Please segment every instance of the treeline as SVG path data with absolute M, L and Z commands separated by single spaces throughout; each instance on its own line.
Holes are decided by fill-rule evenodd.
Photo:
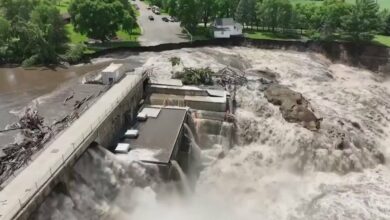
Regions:
M 24 65 L 31 65 L 37 63 L 56 63 L 59 58 L 58 54 L 65 52 L 68 40 L 63 21 L 58 9 L 49 1 L 35 0 L 1 0 L 0 27 L 0 61 L 5 62 L 11 62 L 24 63 Z
M 68 37 L 69 33 L 65 27 L 65 18 L 61 15 L 59 9 L 56 7 L 62 0 L 0 0 L 0 63 L 21 63 L 26 66 L 37 64 L 55 64 L 63 61 L 76 62 L 83 54 L 85 47 L 84 45 L 73 45 Z M 84 34 L 89 38 L 98 39 L 102 41 L 107 41 L 116 36 L 117 30 L 123 30 L 129 33 L 131 32 L 136 23 L 136 16 L 134 11 L 130 4 L 127 0 L 72 0 L 68 10 L 71 17 L 71 21 L 75 31 Z
M 376 33 L 390 34 L 390 13 L 386 10 L 380 11 L 378 5 L 375 0 L 358 0 L 353 4 L 346 3 L 345 0 L 324 0 L 322 4 L 294 4 L 289 0 L 149 0 L 154 4 L 158 5 L 174 16 L 178 16 L 184 26 L 190 31 L 195 31 L 199 23 L 206 25 L 215 18 L 220 17 L 233 17 L 244 25 L 247 29 L 258 29 L 285 34 L 304 34 L 313 39 L 323 39 L 330 40 L 335 38 L 356 41 L 371 41 Z

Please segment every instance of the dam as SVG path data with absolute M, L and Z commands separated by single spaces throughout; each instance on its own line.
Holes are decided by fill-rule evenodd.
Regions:
M 150 80 L 145 84 L 139 84 L 142 95 L 133 100 L 133 110 L 130 105 L 131 97 L 124 98 L 129 103 L 119 107 L 108 119 L 79 159 L 66 169 L 44 195 L 45 199 L 32 205 L 30 220 L 58 219 L 173 220 L 183 219 L 194 220 L 230 219 L 235 220 L 266 219 L 296 220 L 319 219 L 390 219 L 390 179 L 388 162 L 390 98 L 389 79 L 383 74 L 355 67 L 333 62 L 320 54 L 281 50 L 267 50 L 251 47 L 201 47 L 135 54 L 121 54 L 122 62 L 137 60 L 142 64 L 137 74 L 152 68 L 155 75 L 149 75 Z M 235 115 L 218 110 L 229 108 L 229 102 L 221 102 L 235 93 L 218 92 L 212 87 L 181 85 L 172 79 L 175 72 L 188 68 L 209 68 L 216 73 L 228 66 L 245 73 L 246 83 L 237 87 Z M 136 129 L 141 132 L 143 126 L 153 128 L 154 121 L 163 119 L 180 118 L 167 139 L 172 140 L 178 130 L 182 131 L 182 147 L 167 165 L 155 162 L 168 158 L 160 149 L 147 149 L 147 140 L 142 140 L 142 133 L 135 139 L 123 138 L 127 130 Z M 136 120 L 137 114 L 146 108 L 159 108 L 162 118 L 149 118 L 144 122 Z M 127 154 L 112 154 L 118 143 L 133 144 L 133 149 Z M 200 148 L 200 164 L 186 162 L 199 159 L 198 154 L 189 155 L 190 148 L 195 152 Z M 171 57 L 181 57 L 180 65 L 173 67 L 170 61 Z M 166 117 L 162 114 L 177 108 L 180 114 Z M 167 181 L 158 174 L 168 175 L 181 181 Z M 159 142 L 162 136 L 151 134 L 151 143 Z M 20 203 L 16 199 L 15 210 L 20 210 Z M 170 165 L 181 169 L 164 170 Z M 98 99 L 116 88 L 117 84 Z M 197 173 L 193 171 L 195 167 L 202 172 Z M 0 197 L 0 204 L 4 204 L 4 198 Z M 301 118 L 302 113 L 311 113 Z M 174 145 L 171 141 L 165 147 Z M 189 88 L 186 93 L 181 88 Z M 109 102 L 116 102 L 110 97 Z
M 222 101 L 213 99 L 206 90 L 190 87 L 186 88 L 181 85 L 157 82 L 151 83 L 147 72 L 137 73 L 128 71 L 119 82 L 115 84 L 69 127 L 61 133 L 40 152 L 32 162 L 10 181 L 0 193 L 0 198 L 6 198 L 1 200 L 0 207 L 0 219 L 28 219 L 32 212 L 36 210 L 53 188 L 63 179 L 63 175 L 72 167 L 89 146 L 97 144 L 113 151 L 118 143 L 127 144 L 131 146 L 130 152 L 145 149 L 157 152 L 155 159 L 137 158 L 140 162 L 158 164 L 160 174 L 164 179 L 171 180 L 172 160 L 183 163 L 179 157 L 179 151 L 190 152 L 188 146 L 183 150 L 184 142 L 185 125 L 189 123 L 190 107 L 169 102 L 173 96 L 185 95 L 191 102 L 192 111 L 201 110 L 215 110 L 223 113 L 227 110 L 228 97 L 225 92 L 220 92 Z M 122 134 L 129 128 L 138 130 L 139 134 L 136 138 L 129 139 Z M 139 113 L 147 116 L 147 120 L 136 120 Z

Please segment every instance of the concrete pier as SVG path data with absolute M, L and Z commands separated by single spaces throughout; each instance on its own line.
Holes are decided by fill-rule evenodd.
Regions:
M 111 138 L 104 135 L 106 129 L 113 130 L 121 129 L 121 124 L 124 124 L 123 120 L 119 120 L 124 115 L 129 114 L 136 114 L 137 105 L 142 98 L 143 90 L 143 83 L 146 78 L 145 75 L 135 75 L 130 74 L 125 76 L 121 81 L 110 89 L 76 121 L 53 141 L 23 170 L 0 192 L 0 219 L 4 220 L 15 219 L 28 219 L 28 216 L 39 206 L 46 196 L 56 184 L 66 168 L 72 165 L 93 141 L 97 140 L 103 146 L 112 142 Z

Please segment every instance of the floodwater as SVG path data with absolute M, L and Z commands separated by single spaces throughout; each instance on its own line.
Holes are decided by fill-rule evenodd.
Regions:
M 154 68 L 155 77 L 170 78 L 172 73 L 183 67 L 209 67 L 216 71 L 228 66 L 233 66 L 247 72 L 251 81 L 237 91 L 237 144 L 232 148 L 225 146 L 224 142 L 207 147 L 200 145 L 203 169 L 200 173 L 194 192 L 190 195 L 184 196 L 172 190 L 170 183 L 165 184 L 156 178 L 156 168 L 146 168 L 135 162 L 130 151 L 128 159 L 119 158 L 102 148 L 90 148 L 74 167 L 72 176 L 66 184 L 67 191 L 55 190 L 37 211 L 33 219 L 98 219 L 177 220 L 181 219 L 196 220 L 251 220 L 255 219 L 278 220 L 312 220 L 390 219 L 390 168 L 389 164 L 390 150 L 390 80 L 370 71 L 335 63 L 317 54 L 240 47 L 228 48 L 216 48 L 177 49 L 160 53 L 146 53 L 142 55 L 145 59 L 142 69 Z M 268 102 L 264 95 L 260 72 L 271 71 L 275 81 L 303 95 L 309 102 L 315 114 L 322 119 L 320 131 L 309 131 L 299 124 L 286 122 L 278 107 Z M 172 56 L 181 57 L 181 65 L 173 67 L 169 60 Z M 138 157 L 153 157 L 153 152 L 137 152 Z
M 83 65 L 81 66 L 75 66 L 67 68 L 55 68 L 51 69 L 43 67 L 41 68 L 24 69 L 20 67 L 12 68 L 0 68 L 0 128 L 4 128 L 8 124 L 15 121 L 17 118 L 9 112 L 25 107 L 34 100 L 41 96 L 49 93 L 60 86 L 69 81 L 97 69 L 102 68 L 102 65 Z
M 53 120 L 64 115 L 68 109 L 57 104 L 62 103 L 65 98 L 69 95 L 69 91 L 78 90 L 74 97 L 80 98 L 98 92 L 99 86 L 81 86 L 81 76 L 101 69 L 107 65 L 106 61 L 101 63 L 89 64 L 76 66 L 51 68 L 43 67 L 25 69 L 20 67 L 10 68 L 0 68 L 0 130 L 3 130 L 8 125 L 18 121 L 18 113 L 27 106 L 33 105 L 39 109 L 40 114 Z M 0 149 L 8 144 L 13 142 L 18 131 L 12 131 L 10 132 L 0 133 Z

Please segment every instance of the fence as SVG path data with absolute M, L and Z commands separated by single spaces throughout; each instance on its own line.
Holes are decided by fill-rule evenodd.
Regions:
M 84 149 L 82 149 L 88 139 L 94 135 L 96 131 L 101 125 L 127 96 L 130 94 L 131 90 L 137 87 L 142 80 L 143 76 L 141 75 L 131 75 L 136 77 L 126 89 L 104 110 L 103 114 L 99 115 L 96 121 L 91 122 L 91 126 L 87 130 L 83 132 L 74 139 L 71 143 L 64 144 L 67 149 L 65 153 L 62 153 L 57 162 L 49 167 L 46 173 L 33 183 L 29 188 L 25 190 L 24 196 L 18 198 L 18 202 L 11 207 L 6 209 L 6 213 L 0 213 L 0 219 L 13 219 L 18 214 L 21 209 L 25 208 L 34 197 L 38 195 L 41 190 L 43 190 L 46 184 L 51 182 L 61 171 L 64 166 L 73 159 L 77 158 L 79 156 L 78 153 L 83 153 Z M 87 104 L 85 114 L 88 114 L 88 110 L 92 110 L 91 106 Z M 6 201 L 0 201 L 0 207 L 5 205 Z M 49 150 L 50 146 L 43 150 Z M 68 129 L 72 129 L 72 126 L 68 128 Z M 8 184 L 12 184 L 12 180 L 11 182 Z M 59 134 L 62 135 L 63 133 Z

